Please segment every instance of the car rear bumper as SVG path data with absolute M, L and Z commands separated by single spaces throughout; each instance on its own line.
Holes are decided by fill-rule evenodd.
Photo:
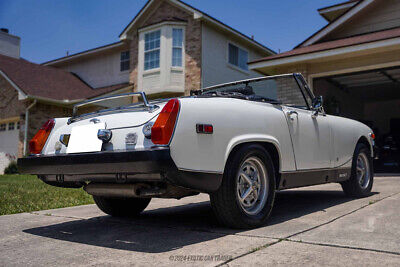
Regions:
M 167 182 L 176 185 L 204 192 L 208 192 L 217 190 L 222 180 L 222 174 L 205 173 L 201 172 L 179 171 L 170 155 L 170 149 L 167 147 L 160 147 L 144 150 L 113 152 L 99 152 L 72 154 L 31 156 L 18 159 L 18 168 L 21 173 L 38 175 L 41 180 L 52 185 L 68 187 L 80 187 L 86 182 L 128 183 L 141 182 Z
M 94 174 L 141 173 L 154 173 L 161 172 L 173 167 L 174 164 L 170 156 L 169 148 L 162 147 L 148 150 L 125 151 L 119 152 L 99 152 L 72 154 L 53 155 L 47 156 L 48 155 L 31 156 L 18 159 L 18 167 L 21 173 L 43 175 L 54 175 L 58 174 L 71 175 Z

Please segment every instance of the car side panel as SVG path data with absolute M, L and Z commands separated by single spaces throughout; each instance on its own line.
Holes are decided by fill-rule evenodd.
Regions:
M 371 140 L 368 133 L 373 133 L 371 129 L 365 125 L 357 121 L 341 117 L 328 115 L 330 120 L 333 139 L 333 167 L 351 167 L 353 154 L 357 143 L 359 139 L 363 136 L 367 138 L 371 145 Z
M 174 135 L 170 145 L 171 152 L 171 156 L 179 169 L 186 170 L 222 173 L 224 169 L 227 158 L 234 147 L 239 144 L 247 142 L 268 142 L 274 144 L 279 153 L 281 161 L 280 167 L 281 171 L 290 171 L 295 170 L 295 165 L 291 140 L 285 116 L 280 106 L 265 103 L 229 98 L 186 98 L 180 99 L 181 107 Z M 213 124 L 213 134 L 200 134 L 196 133 L 196 123 Z

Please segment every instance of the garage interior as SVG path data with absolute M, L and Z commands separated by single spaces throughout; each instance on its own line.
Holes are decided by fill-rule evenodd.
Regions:
M 327 114 L 343 116 L 363 122 L 372 128 L 376 136 L 376 152 L 378 156 L 374 163 L 375 171 L 380 172 L 400 172 L 400 66 L 396 67 L 359 72 L 317 78 L 313 80 L 314 95 L 323 95 L 324 101 L 324 107 Z

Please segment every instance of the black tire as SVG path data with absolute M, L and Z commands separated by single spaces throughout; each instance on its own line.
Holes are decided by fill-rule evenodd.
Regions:
M 151 198 L 110 198 L 98 196 L 92 196 L 95 202 L 99 209 L 103 211 L 103 212 L 112 216 L 119 217 L 131 217 L 136 216 L 139 214 L 147 207 L 151 200 Z
M 210 199 L 212 208 L 217 218 L 221 224 L 229 227 L 242 229 L 258 227 L 264 224 L 268 218 L 273 207 L 275 196 L 275 172 L 273 162 L 268 152 L 263 146 L 256 144 L 242 145 L 233 155 L 231 155 L 227 162 L 222 183 L 220 187 L 217 191 L 210 194 Z M 246 161 L 255 158 L 260 159 L 265 168 L 267 176 L 266 183 L 268 185 L 268 189 L 263 190 L 268 194 L 262 199 L 265 199 L 264 205 L 260 205 L 260 211 L 255 214 L 248 214 L 240 203 L 238 189 L 238 176 L 240 168 L 242 168 Z
M 350 179 L 341 183 L 341 185 L 346 196 L 359 198 L 369 196 L 371 193 L 374 178 L 373 163 L 370 150 L 364 143 L 358 143 L 355 150 L 353 156 L 351 174 Z M 365 177 L 369 180 L 367 185 L 364 179 L 360 183 L 360 180 L 357 174 L 357 161 L 360 156 L 364 155 L 367 160 L 369 169 Z

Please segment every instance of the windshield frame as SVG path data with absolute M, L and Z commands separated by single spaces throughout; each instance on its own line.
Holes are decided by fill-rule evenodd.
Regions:
M 260 77 L 249 79 L 242 80 L 215 85 L 196 90 L 191 90 L 190 93 L 191 96 L 207 96 L 207 92 L 212 92 L 221 88 L 226 87 L 243 84 L 247 86 L 249 84 L 253 82 L 257 82 L 261 81 L 274 79 L 288 77 L 293 77 L 298 87 L 298 89 L 303 97 L 305 104 L 308 110 L 310 110 L 313 108 L 309 104 L 306 98 L 306 94 L 311 97 L 311 100 L 315 98 L 308 86 L 302 74 L 298 73 L 288 73 L 290 74 L 271 75 L 273 76 Z M 283 103 L 278 100 L 275 102 L 270 102 L 278 105 L 289 106 Z M 228 97 L 230 96 L 225 96 Z

